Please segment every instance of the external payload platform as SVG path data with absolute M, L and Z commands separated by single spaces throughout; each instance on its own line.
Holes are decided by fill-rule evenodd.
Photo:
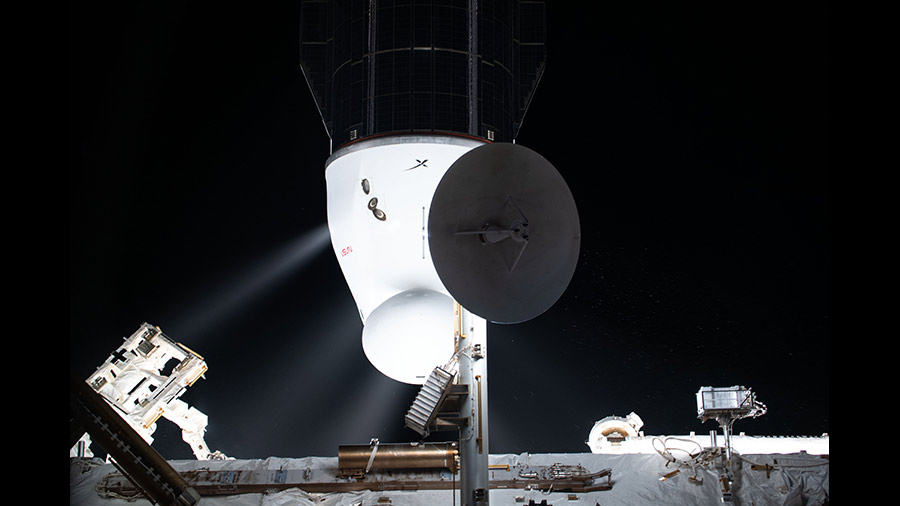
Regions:
M 157 421 L 161 417 L 169 420 L 181 428 L 184 441 L 189 444 L 196 458 L 200 460 L 227 458 L 221 451 L 211 451 L 203 438 L 209 421 L 205 414 L 179 399 L 209 369 L 202 356 L 168 337 L 157 327 L 144 322 L 125 342 L 108 357 L 86 381 L 88 385 L 113 407 L 123 418 L 148 444 L 152 444 Z M 70 452 L 71 456 L 90 456 L 90 437 L 86 434 Z

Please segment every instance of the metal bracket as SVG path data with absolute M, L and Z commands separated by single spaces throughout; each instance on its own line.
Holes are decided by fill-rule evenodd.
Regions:
M 372 445 L 372 449 L 367 465 L 365 469 L 365 474 L 368 474 L 372 467 L 376 453 L 378 449 L 379 443 L 379 438 L 374 438 L 370 440 L 370 445 Z

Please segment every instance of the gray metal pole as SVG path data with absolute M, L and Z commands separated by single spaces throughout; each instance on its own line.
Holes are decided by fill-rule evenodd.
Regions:
M 460 490 L 462 506 L 487 506 L 489 502 L 489 472 L 488 417 L 486 339 L 486 321 L 459 306 L 458 326 L 459 374 L 459 383 L 469 386 L 469 393 L 462 405 L 461 413 L 468 418 L 468 423 L 460 429 L 459 442 L 460 464 Z

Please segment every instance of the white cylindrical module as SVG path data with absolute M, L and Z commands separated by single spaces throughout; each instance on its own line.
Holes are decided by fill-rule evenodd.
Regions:
M 403 383 L 422 384 L 435 366 L 443 365 L 453 354 L 453 318 L 452 299 L 435 270 L 429 249 L 427 223 L 433 195 L 445 172 L 461 155 L 486 142 L 465 137 L 448 135 L 393 135 L 360 141 L 341 148 L 330 157 L 326 165 L 327 205 L 328 223 L 335 254 L 358 308 L 363 326 L 363 348 L 370 362 L 384 374 Z

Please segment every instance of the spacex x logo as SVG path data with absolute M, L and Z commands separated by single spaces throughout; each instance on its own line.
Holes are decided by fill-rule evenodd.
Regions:
M 416 159 L 417 165 L 414 166 L 404 170 L 407 171 L 415 169 L 419 167 L 429 167 L 425 164 L 428 160 L 427 159 L 423 160 Z

